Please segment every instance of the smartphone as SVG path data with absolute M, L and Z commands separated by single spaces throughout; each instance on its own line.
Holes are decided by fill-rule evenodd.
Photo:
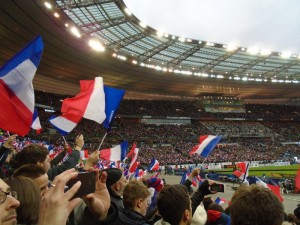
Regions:
M 212 184 L 210 187 L 210 189 L 211 191 L 224 192 L 224 184 L 214 183 L 216 184 Z
M 81 181 L 81 185 L 80 187 L 73 197 L 73 198 L 82 197 L 85 195 L 95 192 L 95 172 L 91 171 L 93 172 L 80 172 L 76 178 L 72 179 L 67 183 L 68 187 L 68 189 L 72 187 L 77 181 Z

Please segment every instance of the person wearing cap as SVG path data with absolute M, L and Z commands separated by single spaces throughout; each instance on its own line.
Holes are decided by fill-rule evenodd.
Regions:
M 101 172 L 105 171 L 107 174 L 106 185 L 110 195 L 111 201 L 112 202 L 116 205 L 119 210 L 120 210 L 124 209 L 123 200 L 123 193 L 125 188 L 128 183 L 128 181 L 124 175 L 123 176 L 123 171 L 117 168 L 109 168 L 105 169 Z

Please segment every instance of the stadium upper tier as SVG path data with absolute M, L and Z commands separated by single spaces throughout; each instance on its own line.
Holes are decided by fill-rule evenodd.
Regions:
M 82 79 L 92 79 L 96 76 L 103 76 L 105 84 L 126 90 L 126 97 L 146 99 L 184 99 L 195 100 L 200 96 L 212 94 L 219 96 L 230 96 L 244 99 L 248 103 L 288 103 L 299 100 L 300 59 L 298 54 L 274 52 L 263 49 L 253 49 L 249 46 L 243 47 L 209 42 L 209 40 L 196 40 L 162 33 L 148 26 L 133 15 L 121 0 L 51 0 L 47 2 L 38 0 L 32 1 L 6 1 L 1 3 L 0 26 L 2 33 L 0 37 L 0 64 L 4 63 L 8 59 L 29 41 L 39 34 L 43 37 L 45 44 L 45 49 L 41 63 L 34 81 L 35 89 L 54 93 L 74 95 L 78 93 L 79 87 L 78 81 Z M 93 51 L 90 47 L 100 52 Z

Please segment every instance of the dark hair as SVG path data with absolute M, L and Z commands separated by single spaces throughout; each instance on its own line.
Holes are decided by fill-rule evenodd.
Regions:
M 213 202 L 212 198 L 209 196 L 204 198 L 203 197 L 203 202 L 202 200 L 205 211 L 207 211 L 210 204 L 214 203 Z
M 224 213 L 224 211 L 223 207 L 218 204 L 214 203 L 211 203 L 208 208 L 208 210 L 212 210 L 222 212 L 220 213 Z
M 131 180 L 126 186 L 123 193 L 123 200 L 124 208 L 129 209 L 133 209 L 134 206 L 137 200 L 141 198 L 141 199 L 145 199 L 149 197 L 150 195 L 150 193 L 146 186 L 145 186 L 143 182 L 134 180 Z
M 46 147 L 36 144 L 31 144 L 26 146 L 21 150 L 21 151 L 17 153 L 14 159 L 13 163 L 13 167 L 16 169 L 24 165 L 29 164 L 36 164 L 39 162 L 44 162 L 46 159 L 49 153 Z
M 190 199 L 188 191 L 186 187 L 182 185 L 166 185 L 160 192 L 157 199 L 157 207 L 160 214 L 163 218 L 163 220 L 173 225 L 178 225 L 180 222 L 183 216 L 185 210 L 190 210 L 191 208 L 190 203 Z
M 23 224 L 30 225 L 37 224 L 39 219 L 40 196 L 41 196 L 39 187 L 37 185 L 34 181 L 29 178 L 20 176 L 18 177 L 11 177 L 7 178 L 4 180 L 11 188 L 13 190 L 17 192 L 17 198 L 20 202 L 20 206 L 16 208 L 17 214 L 17 218 L 18 224 Z
M 251 224 L 260 225 L 281 225 L 283 221 L 284 215 L 284 209 L 282 204 L 277 196 L 270 190 L 264 187 L 255 185 L 248 186 L 241 186 L 235 193 L 232 198 L 230 209 L 231 225 L 247 225 Z
M 35 179 L 45 174 L 47 174 L 46 173 L 42 167 L 36 164 L 29 164 L 22 166 L 15 170 L 13 174 L 13 176 L 23 176 L 28 177 L 32 179 Z

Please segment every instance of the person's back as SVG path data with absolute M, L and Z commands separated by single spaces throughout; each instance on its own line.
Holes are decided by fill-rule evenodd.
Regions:
M 264 187 L 253 185 L 249 186 L 241 186 L 234 194 L 231 201 L 230 208 L 231 225 L 247 225 L 251 224 L 260 225 L 281 225 L 283 221 L 284 215 L 284 209 L 282 204 L 277 196 L 270 190 Z

